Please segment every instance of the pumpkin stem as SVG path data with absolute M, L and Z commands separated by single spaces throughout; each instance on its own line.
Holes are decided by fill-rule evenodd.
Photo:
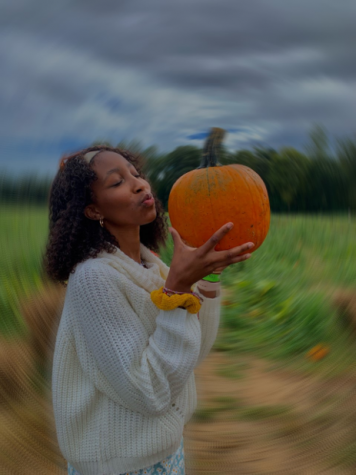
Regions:
M 198 169 L 218 166 L 222 166 L 218 162 L 219 155 L 221 150 L 221 144 L 226 133 L 224 129 L 213 127 L 210 132 L 210 133 L 205 142 L 203 152 L 201 164 Z

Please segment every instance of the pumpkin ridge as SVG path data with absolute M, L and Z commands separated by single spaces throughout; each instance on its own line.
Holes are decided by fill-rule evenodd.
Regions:
M 258 217 L 256 213 L 256 206 L 254 198 L 254 194 L 255 193 L 251 192 L 251 185 L 245 175 L 243 175 L 248 187 L 250 194 L 252 197 L 253 207 L 253 211 L 254 215 L 253 216 L 253 220 L 256 224 L 257 225 L 256 228 L 258 230 L 259 228 L 258 223 L 259 225 L 258 218 Z M 257 241 L 258 244 L 260 235 L 259 237 L 256 234 L 256 230 L 254 230 L 255 235 L 254 236 L 254 241 Z M 248 171 L 248 177 L 251 178 L 250 174 Z M 254 243 L 256 247 L 256 242 L 254 242 Z
M 234 189 L 235 196 L 238 196 L 238 190 L 236 180 L 234 179 L 234 175 L 233 170 L 232 170 L 228 167 L 227 169 L 228 173 L 232 180 Z M 234 229 L 236 225 L 237 227 L 237 223 L 234 223 Z M 239 175 L 240 177 L 240 174 Z
M 266 199 L 264 191 L 266 191 L 266 194 L 268 198 L 268 193 L 265 184 L 262 179 L 263 178 L 260 178 L 261 182 L 261 187 L 259 187 L 260 201 L 263 205 L 262 210 L 264 213 L 263 218 L 262 216 L 263 220 L 264 227 L 260 229 L 260 233 L 264 232 L 262 234 L 266 237 L 268 233 L 270 222 L 270 212 L 266 205 Z M 253 178 L 255 182 L 255 184 L 257 179 L 254 175 Z M 266 216 L 268 216 L 268 221 L 267 223 Z
M 244 181 L 247 185 L 249 192 L 251 195 L 251 190 L 250 185 L 246 179 L 243 173 L 241 173 L 241 170 L 238 164 L 234 164 L 238 166 L 232 168 L 228 166 L 229 175 L 231 173 L 237 172 L 239 177 L 241 181 Z M 253 219 L 255 223 L 255 209 L 253 209 L 253 214 L 254 212 Z M 233 181 L 234 183 L 234 187 L 236 187 L 236 183 L 234 179 Z M 253 208 L 255 208 L 255 204 L 253 201 Z M 243 243 L 238 244 L 241 245 L 245 243 Z M 237 190 L 237 188 L 234 189 Z
M 268 194 L 266 186 L 261 177 L 258 174 L 257 176 L 253 174 L 251 176 L 254 182 L 259 193 L 259 200 L 262 205 L 262 211 L 265 214 L 262 216 L 263 228 L 258 227 L 260 233 L 259 240 L 262 235 L 266 237 L 269 229 L 270 221 L 270 208 L 266 206 L 266 196 L 268 199 Z M 268 216 L 268 221 L 267 223 L 266 216 Z M 265 197 L 264 191 L 267 192 Z M 269 204 L 269 199 L 268 202 Z
M 252 201 L 253 205 L 253 220 L 256 225 L 255 229 L 254 230 L 254 238 L 252 241 L 255 245 L 255 249 L 258 245 L 259 241 L 259 236 L 256 235 L 257 232 L 256 229 L 258 230 L 259 228 L 259 223 L 258 218 L 256 214 L 256 208 L 255 193 L 251 190 L 251 186 L 250 182 L 246 179 L 246 176 L 242 174 L 243 178 L 247 184 Z M 257 240 L 257 244 L 256 246 L 256 242 Z M 249 176 L 251 179 L 250 175 Z
M 207 179 L 209 195 L 209 201 L 211 213 L 212 221 L 213 221 L 213 225 L 215 232 L 218 230 L 216 222 L 216 218 L 214 212 L 214 206 L 212 206 L 212 200 L 210 184 L 209 178 L 210 180 L 209 171 L 209 167 L 206 168 L 207 172 Z M 216 245 L 214 248 L 215 249 Z M 214 168 L 212 169 L 214 170 Z M 212 172 L 214 173 L 214 171 Z
M 199 230 L 197 226 L 195 225 L 192 227 L 194 239 L 196 239 L 196 242 L 199 242 L 199 237 L 198 232 Z M 209 195 L 209 201 L 210 199 L 210 193 Z M 197 193 L 195 190 L 195 194 Z M 208 169 L 209 168 L 205 169 L 208 170 Z M 191 187 L 191 182 L 190 185 Z M 198 247 L 197 245 L 196 247 Z

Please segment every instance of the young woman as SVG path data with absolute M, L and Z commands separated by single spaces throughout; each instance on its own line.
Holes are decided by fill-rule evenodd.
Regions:
M 64 306 L 56 339 L 52 376 L 52 394 L 56 428 L 60 450 L 67 461 L 69 474 L 92 475 L 149 474 L 184 474 L 183 428 L 196 409 L 196 391 L 193 370 L 208 354 L 215 340 L 219 326 L 220 300 L 219 285 L 203 279 L 227 266 L 249 258 L 251 254 L 239 255 L 254 244 L 249 243 L 229 251 L 215 252 L 214 247 L 233 224 L 228 223 L 215 233 L 208 242 L 198 249 L 187 247 L 175 229 L 170 229 L 174 242 L 174 255 L 169 269 L 154 252 L 164 243 L 167 231 L 163 209 L 140 170 L 138 160 L 129 152 L 104 146 L 88 148 L 62 160 L 50 192 L 50 230 L 46 253 L 46 270 L 50 278 L 67 286 Z

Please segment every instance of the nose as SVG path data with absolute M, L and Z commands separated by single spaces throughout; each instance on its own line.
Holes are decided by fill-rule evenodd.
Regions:
M 150 191 L 149 187 L 144 185 L 142 182 L 142 179 L 133 176 L 133 189 L 135 193 L 139 193 L 143 191 L 144 191 L 147 193 L 151 192 Z

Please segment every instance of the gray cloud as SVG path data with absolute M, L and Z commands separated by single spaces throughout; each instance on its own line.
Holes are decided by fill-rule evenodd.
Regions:
M 141 138 L 145 145 L 155 143 L 167 150 L 187 141 L 186 137 L 214 125 L 228 127 L 247 127 L 249 134 L 231 134 L 230 146 L 246 146 L 258 137 L 276 148 L 290 139 L 297 147 L 305 142 L 307 129 L 315 122 L 322 122 L 332 134 L 352 133 L 356 101 L 355 20 L 356 6 L 355 1 L 329 2 L 322 0 L 302 0 L 296 2 L 253 0 L 247 2 L 196 0 L 174 2 L 134 0 L 126 1 L 65 1 L 56 3 L 39 0 L 13 2 L 3 0 L 0 18 L 3 33 L 0 57 L 7 70 L 1 82 L 0 101 L 3 111 L 0 121 L 2 133 L 39 138 L 44 134 L 53 139 L 71 134 L 83 140 L 122 136 Z

